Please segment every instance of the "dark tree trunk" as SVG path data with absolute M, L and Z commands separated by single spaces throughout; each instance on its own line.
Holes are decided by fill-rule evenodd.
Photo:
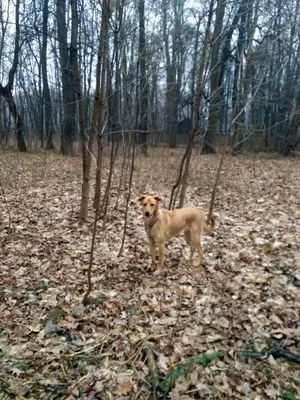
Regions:
M 23 133 L 23 123 L 22 118 L 20 114 L 12 93 L 14 81 L 15 76 L 19 62 L 20 40 L 20 27 L 19 23 L 20 7 L 20 0 L 16 0 L 16 15 L 15 20 L 16 28 L 15 39 L 14 54 L 13 63 L 8 76 L 8 82 L 6 86 L 2 86 L 0 83 L 0 96 L 3 96 L 7 102 L 10 111 L 13 117 L 15 124 L 15 128 L 17 144 L 19 151 L 23 152 L 27 152 L 27 147 L 25 141 Z
M 18 111 L 18 107 L 17 106 L 11 91 L 7 90 L 7 89 L 0 86 L 0 95 L 2 95 L 6 100 L 10 111 L 13 117 L 15 124 L 15 130 L 18 149 L 18 150 L 22 152 L 26 152 L 27 151 L 27 147 L 25 141 L 23 133 L 23 123 L 22 118 Z
M 180 35 L 181 25 L 179 19 L 179 4 L 178 0 L 173 1 L 173 7 L 175 22 L 172 37 L 172 44 L 171 53 L 170 55 L 169 36 L 167 25 L 167 12 L 168 4 L 167 0 L 163 0 L 162 9 L 163 7 L 163 34 L 165 47 L 166 61 L 167 88 L 166 99 L 166 130 L 169 141 L 169 148 L 175 148 L 177 144 L 177 140 L 176 133 L 177 135 L 178 114 L 179 96 L 181 77 L 181 69 L 179 65 L 178 58 L 180 46 Z
M 113 33 L 113 52 L 114 56 L 111 61 L 110 68 L 107 68 L 107 84 L 108 92 L 109 122 L 108 120 L 109 129 L 112 133 L 112 136 L 109 138 L 113 141 L 120 141 L 122 137 L 121 132 L 122 127 L 120 119 L 121 111 L 120 113 L 121 105 L 121 101 L 120 97 L 121 89 L 121 81 L 120 58 L 119 33 L 122 28 L 123 16 L 123 12 L 124 0 L 117 0 L 115 10 L 115 23 Z M 113 79 L 113 71 L 115 71 L 114 81 Z
M 49 87 L 48 83 L 47 68 L 47 49 L 48 31 L 47 27 L 48 23 L 48 18 L 49 14 L 48 5 L 49 0 L 44 0 L 43 9 L 43 38 L 41 60 L 42 67 L 43 89 L 43 98 L 44 104 L 45 122 L 46 144 L 46 149 L 54 149 L 53 140 L 54 127 L 53 124 L 52 103 L 51 100 Z
M 141 145 L 142 151 L 144 155 L 147 155 L 147 139 L 148 119 L 148 90 L 146 62 L 146 49 L 145 26 L 145 0 L 139 0 L 138 8 L 139 10 L 139 52 L 140 84 L 139 86 L 140 94 L 139 98 L 140 104 L 139 132 L 139 142 Z
M 209 123 L 205 138 L 204 145 L 203 143 L 202 153 L 207 154 L 216 152 L 215 144 L 217 132 L 219 128 L 219 120 L 220 98 L 220 89 L 219 85 L 220 69 L 219 53 L 222 40 L 221 33 L 222 31 L 226 0 L 218 0 L 216 12 L 216 18 L 214 30 L 212 38 L 211 61 L 211 76 L 210 81 L 211 91 L 210 100 Z
M 72 49 L 68 47 L 67 38 L 66 11 L 66 0 L 57 0 L 56 4 L 57 6 L 57 22 L 59 46 L 60 60 L 62 83 L 64 113 L 61 147 L 62 154 L 67 155 L 71 155 L 73 152 L 73 143 L 75 138 L 76 126 L 76 81 L 74 63 L 73 55 L 74 53 Z

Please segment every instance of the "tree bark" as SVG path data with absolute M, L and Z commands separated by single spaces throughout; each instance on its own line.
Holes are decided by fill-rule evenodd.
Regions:
M 172 55 L 170 54 L 169 43 L 169 34 L 167 28 L 167 14 L 168 2 L 167 0 L 163 0 L 162 6 L 163 10 L 163 35 L 165 47 L 166 61 L 167 88 L 166 99 L 166 130 L 170 148 L 175 148 L 177 145 L 177 140 L 176 136 L 177 132 L 178 116 L 179 94 L 180 89 L 181 73 L 179 66 L 176 66 L 176 62 L 178 54 L 180 33 L 181 28 L 179 23 L 178 0 L 173 1 L 173 8 L 175 19 L 175 25 L 172 36 Z
M 61 151 L 63 155 L 73 155 L 73 143 L 75 138 L 76 126 L 76 82 L 74 64 L 73 53 L 72 49 L 69 48 L 67 40 L 66 9 L 66 0 L 57 0 L 56 4 L 58 36 L 59 43 L 60 63 L 62 83 L 63 101 L 64 114 L 63 117 L 63 126 L 61 140 Z
M 199 122 L 200 116 L 200 104 L 204 91 L 204 74 L 207 56 L 208 51 L 209 39 L 210 32 L 213 14 L 213 10 L 214 0 L 210 0 L 210 6 L 208 16 L 208 20 L 206 28 L 201 60 L 199 71 L 198 81 L 197 86 L 197 95 L 195 101 L 193 113 L 192 123 L 192 127 L 190 133 L 189 145 L 187 149 L 186 161 L 185 163 L 183 175 L 182 177 L 181 188 L 179 203 L 179 208 L 183 207 L 184 202 L 188 183 L 189 169 L 192 151 L 193 147 L 193 143 L 197 130 Z
M 46 149 L 54 149 L 53 138 L 54 130 L 52 110 L 52 105 L 49 87 L 48 83 L 47 66 L 47 52 L 48 30 L 47 26 L 48 24 L 48 19 L 49 13 L 48 6 L 49 0 L 44 0 L 43 9 L 43 38 L 41 58 L 42 69 L 43 89 L 43 97 L 45 117 L 45 122 L 46 144 Z
M 16 138 L 17 142 L 18 150 L 22 152 L 26 152 L 27 148 L 23 133 L 23 122 L 16 103 L 12 93 L 14 82 L 15 76 L 19 62 L 20 42 L 20 26 L 19 22 L 20 10 L 20 0 L 16 0 L 16 4 L 15 13 L 16 13 L 15 20 L 16 27 L 15 38 L 14 54 L 13 61 L 11 68 L 8 75 L 8 83 L 4 87 L 0 82 L 0 96 L 3 96 L 7 102 L 10 111 L 13 117 L 15 125 Z
M 96 78 L 96 85 L 94 103 L 90 135 L 88 139 L 82 137 L 82 146 L 83 162 L 82 166 L 83 170 L 83 174 L 82 193 L 80 211 L 80 219 L 86 219 L 88 215 L 89 196 L 90 188 L 90 176 L 93 146 L 95 137 L 97 134 L 98 142 L 98 165 L 101 169 L 101 156 L 102 152 L 101 147 L 102 131 L 104 123 L 105 110 L 104 108 L 106 91 L 104 87 L 105 83 L 105 75 L 106 71 L 108 26 L 109 14 L 109 6 L 108 6 L 107 0 L 103 2 L 100 38 L 99 42 L 97 63 Z M 100 186 L 101 170 L 97 171 L 97 176 L 99 195 L 98 193 L 97 204 L 94 199 L 94 205 L 98 205 L 99 209 L 100 193 Z M 97 129 L 97 124 L 99 121 L 98 130 Z
M 221 67 L 219 54 L 222 41 L 222 35 L 223 21 L 225 10 L 226 0 L 218 0 L 216 11 L 216 18 L 214 30 L 212 38 L 210 82 L 210 99 L 209 122 L 208 129 L 205 136 L 205 139 L 202 150 L 202 153 L 207 154 L 216 152 L 215 144 L 216 142 L 216 137 L 219 127 L 220 92 L 220 84 L 219 80 Z
M 79 125 L 80 135 L 82 147 L 82 159 L 83 165 L 86 165 L 86 160 L 87 152 L 85 146 L 85 122 L 84 105 L 82 93 L 82 86 L 81 77 L 78 60 L 78 21 L 77 4 L 77 0 L 71 0 L 72 23 L 71 42 L 71 48 L 73 52 L 74 67 L 75 71 L 76 79 L 76 85 L 77 99 L 79 119 Z
M 100 83 L 99 104 L 99 116 L 97 138 L 97 143 L 98 147 L 97 154 L 96 186 L 95 189 L 94 204 L 94 208 L 99 211 L 100 202 L 101 180 L 102 159 L 103 153 L 103 146 L 102 141 L 105 118 L 106 104 L 106 71 L 107 65 L 108 31 L 108 25 L 110 14 L 109 0 L 103 0 L 102 10 L 101 37 L 101 51 L 102 49 L 101 58 L 101 79 Z
M 140 104 L 139 130 L 138 134 L 139 140 L 143 154 L 147 156 L 148 155 L 147 148 L 147 143 L 148 117 L 148 85 L 147 81 L 146 52 L 145 23 L 145 0 L 139 0 L 138 8 L 139 14 L 139 68 L 140 82 L 139 86 L 140 94 L 139 98 Z

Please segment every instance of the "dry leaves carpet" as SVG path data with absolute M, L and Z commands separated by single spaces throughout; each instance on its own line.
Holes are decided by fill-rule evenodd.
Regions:
M 300 354 L 300 163 L 299 159 L 276 159 L 269 156 L 228 157 L 225 161 L 214 212 L 218 219 L 216 233 L 203 239 L 205 262 L 201 269 L 187 264 L 188 249 L 182 236 L 171 240 L 167 246 L 166 273 L 162 276 L 153 276 L 148 268 L 150 263 L 148 244 L 136 198 L 143 191 L 160 192 L 167 206 L 181 152 L 156 151 L 148 158 L 138 157 L 135 168 L 125 244 L 123 254 L 118 258 L 124 224 L 124 184 L 118 197 L 121 160 L 117 162 L 114 174 L 105 231 L 101 230 L 102 220 L 98 225 L 93 272 L 93 290 L 89 305 L 83 308 L 81 301 L 86 288 L 86 272 L 89 260 L 93 216 L 92 209 L 89 221 L 81 225 L 78 219 L 81 185 L 81 162 L 79 158 L 65 158 L 51 154 L 34 154 L 0 153 L 1 186 L 0 191 L 0 399 L 146 399 L 163 397 L 173 399 L 300 399 L 300 365 L 272 355 L 257 359 L 240 352 L 261 353 L 278 346 L 296 354 Z M 215 156 L 202 156 L 195 154 L 193 162 L 186 204 L 200 206 L 207 212 L 219 157 Z M 178 366 L 194 357 L 212 353 L 224 350 L 223 355 L 212 360 L 206 367 L 199 363 L 191 363 L 164 394 L 160 389 L 151 394 L 157 371 L 159 383 Z M 106 183 L 108 167 L 106 163 L 103 184 Z M 153 355 L 155 363 L 150 364 L 147 355 Z

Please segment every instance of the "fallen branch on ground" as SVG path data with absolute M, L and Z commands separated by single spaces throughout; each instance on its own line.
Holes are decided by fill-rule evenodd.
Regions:
M 279 347 L 275 347 L 270 349 L 264 352 L 252 351 L 241 351 L 240 354 L 246 357 L 250 358 L 254 358 L 259 360 L 264 359 L 270 356 L 274 358 L 283 358 L 289 362 L 299 363 L 300 365 L 300 355 L 289 351 L 289 350 Z
M 153 400 L 156 400 L 156 394 L 159 383 L 159 380 L 157 368 L 154 355 L 152 349 L 148 347 L 144 349 L 147 359 L 147 363 L 150 371 L 151 379 L 151 383 L 153 396 Z
M 201 364 L 205 367 L 208 366 L 211 361 L 216 358 L 222 357 L 224 353 L 223 351 L 220 351 L 208 354 L 207 354 L 189 359 L 184 361 L 170 373 L 168 374 L 158 387 L 161 392 L 165 394 L 169 393 L 172 389 L 176 380 L 180 377 L 186 374 L 191 366 L 197 364 Z

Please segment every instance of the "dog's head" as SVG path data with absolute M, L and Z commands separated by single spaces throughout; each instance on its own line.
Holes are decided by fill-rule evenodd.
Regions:
M 152 217 L 159 207 L 159 202 L 161 201 L 161 197 L 157 195 L 143 195 L 138 198 L 139 203 L 141 204 L 144 216 L 148 218 Z

